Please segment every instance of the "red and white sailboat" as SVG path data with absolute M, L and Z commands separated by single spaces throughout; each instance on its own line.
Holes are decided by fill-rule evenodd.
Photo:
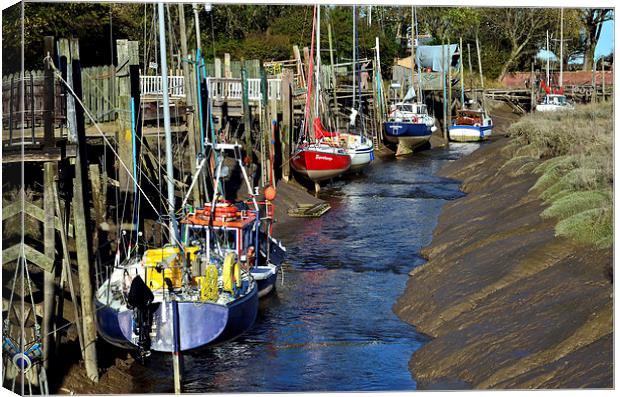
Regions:
M 345 172 L 351 167 L 351 158 L 343 147 L 336 143 L 332 142 L 326 142 L 321 139 L 310 141 L 306 141 L 308 134 L 308 122 L 310 111 L 310 98 L 312 90 L 312 75 L 313 63 L 310 62 L 307 81 L 308 81 L 308 90 L 306 100 L 304 129 L 303 132 L 304 142 L 298 146 L 293 154 L 291 161 L 291 166 L 295 171 L 313 181 L 318 188 L 318 182 L 328 179 L 336 177 Z M 312 50 L 311 59 L 314 59 L 314 35 L 316 27 L 317 15 L 317 7 L 315 4 L 312 40 Z M 318 93 L 316 96 L 316 112 L 318 115 Z M 320 127 L 320 119 L 318 123 Z

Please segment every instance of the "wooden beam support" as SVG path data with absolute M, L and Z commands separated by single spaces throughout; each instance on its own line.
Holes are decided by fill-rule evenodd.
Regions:
M 284 70 L 282 75 L 281 88 L 282 120 L 281 136 L 282 168 L 282 177 L 287 183 L 290 179 L 290 156 L 291 140 L 293 121 L 292 112 L 293 114 L 292 99 L 292 88 L 293 78 L 291 70 Z
M 44 223 L 46 222 L 44 210 L 31 203 L 27 201 L 22 202 L 18 201 L 10 204 L 2 208 L 2 219 L 3 221 L 17 215 L 21 213 L 22 205 L 23 203 L 25 214 Z M 54 225 L 56 230 L 60 231 L 62 227 L 62 223 L 58 217 L 54 217 Z M 73 224 L 69 224 L 70 230 L 73 228 Z M 73 237 L 72 232 L 68 236 Z
M 53 183 L 58 171 L 56 162 L 47 162 L 44 166 L 44 215 L 45 219 L 44 226 L 44 250 L 45 256 L 51 260 L 54 265 L 56 255 L 55 242 L 55 236 L 56 232 L 54 223 L 55 217 L 53 189 Z M 55 333 L 52 338 L 52 332 L 53 325 L 56 290 L 56 270 L 53 266 L 51 270 L 44 272 L 44 281 L 43 286 L 44 302 L 42 331 L 43 333 L 43 360 L 45 368 L 49 368 L 51 353 L 54 345 L 57 343 Z
M 87 166 L 86 147 L 83 111 L 76 102 L 76 107 L 67 113 L 67 118 L 73 120 L 68 124 L 75 129 L 70 135 L 77 147 L 77 154 L 75 160 L 75 171 L 73 202 L 73 208 L 75 231 L 75 237 L 78 266 L 78 273 L 80 284 L 80 293 L 82 304 L 82 321 L 84 340 L 84 359 L 87 376 L 94 382 L 98 382 L 99 378 L 95 342 L 97 338 L 97 333 L 95 323 L 91 273 L 92 263 L 89 234 L 90 221 L 86 208 L 87 198 Z M 73 90 L 78 98 L 82 98 L 81 81 L 81 70 L 79 60 L 79 43 L 77 39 L 70 39 L 73 81 Z
M 34 264 L 46 272 L 52 272 L 54 265 L 54 261 L 46 255 L 28 245 L 23 244 L 23 247 L 25 256 L 27 261 Z M 17 260 L 20 255 L 22 244 L 18 243 L 2 251 L 2 261 L 3 265 L 11 262 Z

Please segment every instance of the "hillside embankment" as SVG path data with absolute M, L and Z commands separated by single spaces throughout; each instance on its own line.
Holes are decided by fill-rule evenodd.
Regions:
M 532 189 L 542 175 L 532 170 L 551 156 L 572 154 L 569 141 L 565 152 L 550 154 L 546 150 L 532 151 L 526 156 L 515 156 L 514 138 L 502 137 L 464 158 L 448 165 L 439 172 L 441 176 L 462 180 L 462 189 L 468 196 L 445 204 L 430 245 L 421 250 L 429 262 L 412 270 L 405 291 L 394 307 L 396 314 L 433 339 L 414 354 L 408 366 L 421 389 L 613 388 L 613 299 L 612 250 L 607 236 L 601 239 L 593 230 L 589 230 L 601 243 L 598 248 L 575 239 L 558 236 L 564 230 L 556 218 L 540 216 L 551 203 L 541 200 L 540 190 Z M 587 153 L 579 153 L 580 158 L 589 158 Z M 553 176 L 563 181 L 561 172 Z M 569 189 L 580 189 L 575 182 Z M 575 122 L 570 128 L 578 128 L 579 122 Z M 576 195 L 591 194 L 580 190 Z

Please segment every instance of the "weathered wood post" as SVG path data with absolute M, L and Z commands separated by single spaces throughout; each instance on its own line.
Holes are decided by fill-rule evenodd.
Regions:
M 606 96 L 605 77 L 605 69 L 604 58 L 601 58 L 601 62 L 602 82 L 602 101 L 605 102 L 606 100 Z
M 181 49 L 183 61 L 182 66 L 184 77 L 184 87 L 186 110 L 186 121 L 187 125 L 188 143 L 190 152 L 190 162 L 192 169 L 192 175 L 196 174 L 196 157 L 197 153 L 196 146 L 196 138 L 194 120 L 194 107 L 191 83 L 192 77 L 189 65 L 189 56 L 187 42 L 185 14 L 184 13 L 184 3 L 177 4 L 180 29 Z M 193 205 L 196 206 L 200 205 L 200 191 L 198 186 L 192 191 Z
M 282 74 L 281 85 L 282 120 L 281 136 L 282 168 L 282 177 L 287 183 L 290 179 L 290 157 L 291 141 L 293 120 L 292 119 L 293 112 L 291 91 L 293 79 L 292 72 L 285 69 Z
M 231 65 L 231 58 L 229 53 L 225 53 L 224 60 L 224 77 L 228 79 L 231 78 L 232 78 Z
M 597 85 L 596 80 L 596 59 L 593 59 L 592 64 L 592 91 L 591 102 L 594 103 L 596 102 L 597 87 L 595 86 Z
M 304 71 L 304 66 L 299 48 L 297 45 L 294 45 L 293 48 L 294 57 L 296 61 L 296 70 L 297 68 L 296 74 L 301 77 L 300 78 L 299 85 L 304 86 L 306 85 Z
M 532 112 L 535 110 L 536 102 L 535 86 L 536 86 L 534 79 L 535 78 L 534 69 L 534 63 L 533 61 L 531 65 L 530 84 L 530 111 Z
M 138 65 L 139 58 L 138 53 L 138 42 L 125 40 L 116 40 L 117 52 L 117 67 L 116 84 L 118 88 L 118 118 L 117 116 L 118 127 L 117 140 L 120 159 L 127 167 L 130 171 L 134 169 L 134 162 L 133 155 L 134 151 L 132 125 L 130 74 L 130 65 Z M 121 192 L 125 192 L 134 193 L 134 183 L 128 174 L 122 171 L 123 167 L 119 166 L 119 187 Z
M 484 84 L 483 74 L 482 67 L 481 58 L 481 54 L 478 36 L 476 34 L 476 46 L 478 58 L 478 63 L 482 93 L 481 101 L 484 109 L 485 108 L 486 109 L 485 89 Z
M 54 76 L 51 65 L 54 53 L 54 37 L 46 36 L 44 40 L 45 63 L 44 80 L 44 107 L 43 111 L 44 123 L 44 145 L 46 149 L 53 148 L 55 144 L 53 125 L 54 117 L 54 91 L 55 85 Z M 57 175 L 57 164 L 53 161 L 44 162 L 44 250 L 46 257 L 55 259 L 55 229 L 53 185 L 55 175 Z M 44 270 L 44 283 L 43 287 L 44 299 L 43 311 L 44 317 L 42 326 L 43 338 L 43 361 L 45 369 L 49 368 L 50 353 L 57 342 L 55 333 L 52 339 L 53 317 L 56 289 L 55 267 L 49 272 Z
M 241 71 L 242 79 L 242 101 L 243 115 L 244 129 L 245 145 L 246 155 L 252 158 L 252 153 L 251 126 L 251 120 L 249 100 L 247 70 L 243 67 Z
M 68 100 L 73 104 L 67 107 L 67 118 L 72 120 L 68 123 L 75 131 L 68 136 L 77 147 L 75 162 L 75 170 L 73 201 L 73 208 L 76 246 L 81 299 L 84 342 L 84 359 L 87 376 L 96 383 L 99 379 L 95 343 L 97 336 L 94 314 L 92 286 L 91 279 L 92 259 L 91 255 L 89 233 L 89 213 L 86 209 L 87 197 L 87 178 L 86 173 L 87 165 L 86 142 L 84 123 L 84 111 L 78 101 L 69 96 Z M 67 65 L 72 71 L 72 86 L 77 98 L 81 98 L 82 93 L 81 84 L 81 71 L 79 57 L 79 43 L 77 39 L 71 39 L 69 43 L 70 53 L 64 55 L 68 57 Z

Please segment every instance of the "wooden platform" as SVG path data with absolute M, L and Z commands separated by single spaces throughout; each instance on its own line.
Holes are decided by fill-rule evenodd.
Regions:
M 298 204 L 296 208 L 289 208 L 287 212 L 288 216 L 292 217 L 301 218 L 317 218 L 328 212 L 331 208 L 328 203 L 320 203 L 316 204 Z

